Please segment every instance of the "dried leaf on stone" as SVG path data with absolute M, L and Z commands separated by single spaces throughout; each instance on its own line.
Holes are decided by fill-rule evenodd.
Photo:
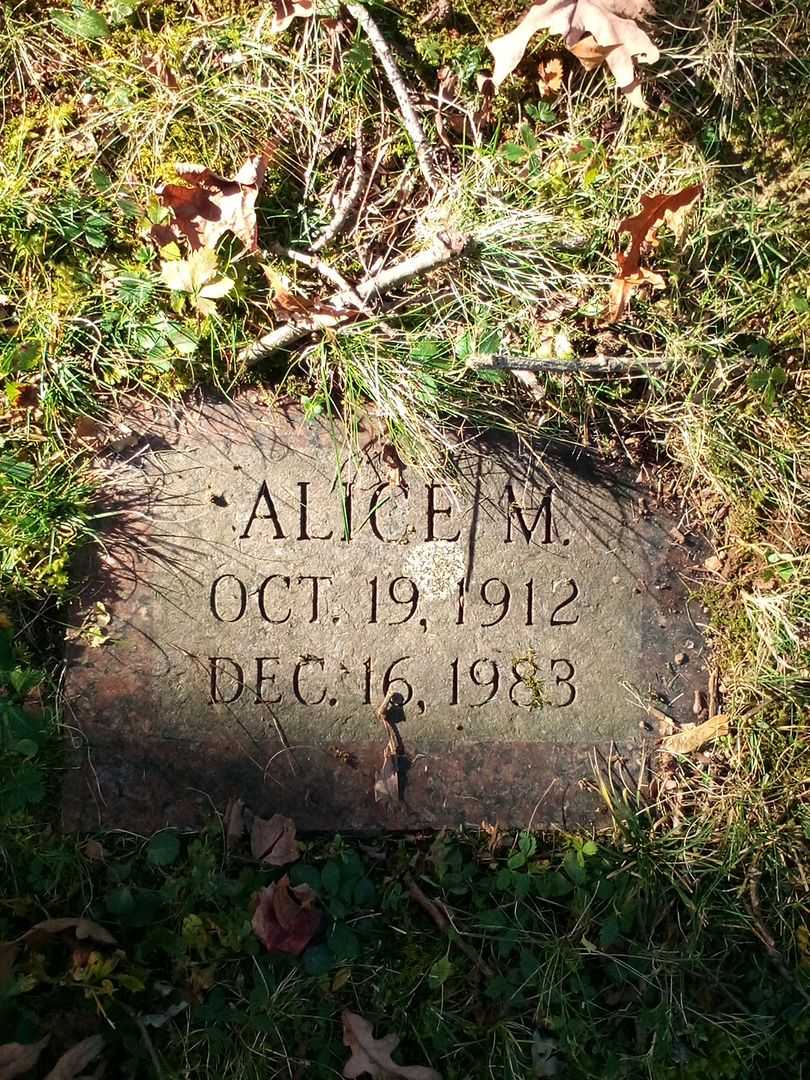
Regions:
M 288 875 L 284 875 L 280 880 L 261 890 L 252 920 L 252 928 L 257 937 L 269 951 L 298 955 L 303 951 L 320 929 L 322 922 L 322 913 L 314 907 L 316 897 L 313 890 L 306 884 L 290 887 Z
M 376 1080 L 441 1080 L 441 1074 L 427 1066 L 403 1066 L 396 1063 L 391 1056 L 401 1039 L 395 1033 L 376 1040 L 373 1035 L 373 1025 L 363 1017 L 345 1009 L 342 1014 L 344 1033 L 343 1044 L 351 1050 L 351 1055 L 343 1069 L 342 1075 L 349 1080 L 368 1074 Z
M 387 739 L 381 767 L 375 775 L 374 794 L 375 802 L 399 802 L 402 797 L 402 770 L 404 754 L 404 747 L 394 719 L 402 708 L 400 695 L 390 692 L 375 713 L 383 726 Z
M 279 33 L 286 29 L 296 17 L 308 18 L 313 16 L 315 12 L 314 5 L 314 0 L 272 0 L 274 11 L 270 29 L 272 33 Z
M 51 1036 L 47 1036 L 35 1043 L 25 1044 L 15 1042 L 0 1045 L 0 1080 L 11 1080 L 28 1072 L 35 1066 L 43 1049 Z
M 669 753 L 687 754 L 696 750 L 709 741 L 728 734 L 729 728 L 729 717 L 723 714 L 718 714 L 700 724 L 664 738 L 660 744 L 662 749 Z
M 497 87 L 519 64 L 533 35 L 543 29 L 563 36 L 565 46 L 577 56 L 586 68 L 594 67 L 603 62 L 607 64 L 620 87 L 635 105 L 643 105 L 636 79 L 634 60 L 644 63 L 655 63 L 660 55 L 657 48 L 635 19 L 652 13 L 653 8 L 649 0 L 546 0 L 531 6 L 512 32 L 487 43 L 495 61 L 493 79 Z
M 262 185 L 269 157 L 269 149 L 248 159 L 233 179 L 226 179 L 201 166 L 192 164 L 177 164 L 174 171 L 188 184 L 163 184 L 155 192 L 161 204 L 173 211 L 173 221 L 152 226 L 152 236 L 161 248 L 185 236 L 193 252 L 201 248 L 214 248 L 221 237 L 228 231 L 232 232 L 249 253 L 258 249 L 258 236 L 255 209 L 256 198 Z
M 616 255 L 618 273 L 612 285 L 608 308 L 603 321 L 609 323 L 617 321 L 621 316 L 630 298 L 638 287 L 645 284 L 655 288 L 662 288 L 665 283 L 662 275 L 641 267 L 641 259 L 646 249 L 654 248 L 657 244 L 656 231 L 663 224 L 667 224 L 678 234 L 682 227 L 684 216 L 702 192 L 702 184 L 695 184 L 674 193 L 641 197 L 642 210 L 637 214 L 623 219 L 618 225 L 617 236 L 629 233 L 630 243 L 626 250 L 618 249 Z
M 53 1069 L 47 1075 L 45 1080 L 76 1080 L 87 1066 L 99 1056 L 104 1046 L 104 1039 L 97 1035 L 86 1038 L 77 1044 L 60 1057 Z
M 400 788 L 398 755 L 392 752 L 390 747 L 386 746 L 383 757 L 382 765 L 375 775 L 374 796 L 376 802 L 389 801 L 397 802 L 401 799 Z
M 539 62 L 538 69 L 538 90 L 543 97 L 551 97 L 559 92 L 563 83 L 564 69 L 562 61 L 558 56 Z
M 381 453 L 381 461 L 389 486 L 396 488 L 403 488 L 405 485 L 404 473 L 406 467 L 399 454 L 395 446 L 391 443 L 386 443 L 383 447 Z
M 299 858 L 299 850 L 296 837 L 296 827 L 293 820 L 280 814 L 275 814 L 269 819 L 254 817 L 250 837 L 252 856 L 258 860 L 272 866 L 282 866 L 295 861 Z

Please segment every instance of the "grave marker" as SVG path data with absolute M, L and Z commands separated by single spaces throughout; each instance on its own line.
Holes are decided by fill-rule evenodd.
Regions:
M 351 830 L 434 827 L 487 820 L 516 825 L 598 820 L 598 801 L 588 788 L 594 754 L 637 770 L 644 699 L 652 692 L 673 717 L 691 719 L 692 687 L 704 677 L 698 634 L 689 620 L 678 570 L 690 562 L 688 549 L 667 535 L 672 523 L 645 510 L 638 491 L 579 462 L 529 452 L 497 438 L 456 449 L 454 486 L 395 466 L 383 441 L 361 431 L 351 453 L 342 435 L 273 410 L 246 396 L 234 403 L 206 402 L 134 418 L 140 442 L 105 462 L 104 496 L 112 523 L 90 564 L 74 620 L 65 700 L 73 747 L 64 800 L 66 826 L 149 828 L 196 824 L 213 807 L 239 795 L 261 813 L 289 813 L 301 829 Z M 388 737 L 375 712 L 387 694 L 399 694 L 402 801 L 375 801 L 374 785 Z M 686 666 L 672 659 L 693 644 Z

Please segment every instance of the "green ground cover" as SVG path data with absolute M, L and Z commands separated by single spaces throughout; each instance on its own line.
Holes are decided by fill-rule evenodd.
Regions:
M 546 99 L 537 92 L 537 61 L 562 54 L 559 39 L 534 38 L 526 64 L 501 87 L 479 142 L 445 118 L 446 144 L 437 135 L 434 94 L 441 69 L 470 115 L 484 105 L 475 76 L 488 65 L 487 37 L 511 28 L 523 9 L 468 0 L 433 14 L 418 0 L 373 12 L 398 57 L 450 188 L 431 199 L 377 56 L 352 20 L 299 19 L 277 36 L 262 5 L 100 0 L 92 6 L 18 2 L 0 11 L 0 942 L 13 940 L 44 918 L 87 916 L 115 935 L 115 945 L 61 936 L 0 951 L 0 1044 L 50 1037 L 37 1076 L 81 1038 L 102 1035 L 108 1077 L 334 1077 L 346 1061 L 339 1014 L 347 1007 L 374 1021 L 376 1034 L 401 1033 L 401 1062 L 429 1064 L 445 1077 L 801 1077 L 810 1037 L 808 706 L 810 702 L 810 424 L 808 420 L 810 60 L 805 6 L 780 0 L 662 3 L 652 28 L 663 58 L 643 74 L 649 111 L 630 108 L 600 69 L 587 74 L 567 55 L 561 89 Z M 732 734 L 670 765 L 651 788 L 632 797 L 609 791 L 614 827 L 599 837 L 471 834 L 375 839 L 309 838 L 290 878 L 313 885 L 327 917 L 325 933 L 299 960 L 265 953 L 250 929 L 252 897 L 281 874 L 226 846 L 221 817 L 196 837 L 67 837 L 59 834 L 61 633 L 74 553 L 99 534 L 93 463 L 128 438 L 115 405 L 123 392 L 172 397 L 203 386 L 231 392 L 243 385 L 351 423 L 361 410 L 375 409 L 402 457 L 441 470 L 448 428 L 487 424 L 584 443 L 607 460 L 631 465 L 682 507 L 682 529 L 704 531 L 721 559 L 701 594 Z M 330 295 L 317 271 L 278 252 L 310 245 L 332 217 L 330 195 L 348 187 L 359 127 L 371 181 L 350 231 L 324 255 L 348 281 L 425 248 L 441 229 L 475 237 L 473 250 L 433 276 L 404 284 L 389 306 L 246 369 L 237 351 L 277 321 L 281 286 L 304 299 Z M 257 212 L 264 267 L 224 238 L 215 271 L 234 285 L 204 313 L 193 291 L 168 287 L 149 230 L 163 215 L 155 190 L 186 160 L 229 177 L 274 138 Z M 614 272 L 616 222 L 638 210 L 641 195 L 704 185 L 681 240 L 664 230 L 653 262 L 666 288 L 635 295 L 620 322 L 605 328 L 600 319 Z M 473 360 L 496 350 L 567 360 L 595 355 L 656 357 L 667 365 L 627 379 L 551 372 L 521 379 Z M 450 914 L 450 932 L 439 930 L 407 889 L 410 879 Z

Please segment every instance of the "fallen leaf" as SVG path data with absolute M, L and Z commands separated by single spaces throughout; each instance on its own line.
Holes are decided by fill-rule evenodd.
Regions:
M 228 231 L 232 232 L 248 252 L 255 252 L 259 246 L 255 208 L 256 198 L 262 185 L 269 157 L 269 149 L 247 159 L 233 180 L 219 176 L 203 166 L 191 164 L 177 164 L 174 171 L 191 186 L 164 184 L 158 188 L 156 194 L 161 204 L 173 211 L 173 221 L 152 225 L 151 234 L 161 248 L 185 236 L 193 252 L 201 248 L 214 248 L 221 237 Z
M 646 285 L 653 289 L 663 289 L 666 283 L 662 275 L 645 269 L 640 269 L 636 272 L 626 276 L 617 276 L 612 283 L 608 300 L 608 307 L 602 318 L 602 323 L 609 324 L 617 322 L 621 317 L 634 293 L 641 287 Z
M 729 728 L 729 718 L 723 714 L 718 714 L 700 724 L 664 738 L 660 745 L 661 749 L 672 754 L 686 754 L 697 750 L 708 741 L 728 734 Z
M 396 488 L 404 488 L 407 486 L 404 478 L 405 464 L 402 460 L 395 446 L 391 443 L 386 443 L 381 452 L 381 461 L 384 467 L 389 486 Z
M 51 938 L 72 930 L 77 941 L 94 941 L 101 944 L 112 945 L 116 944 L 116 939 L 105 928 L 90 920 L 82 918 L 56 918 L 41 921 L 33 926 L 21 936 L 14 940 L 18 943 L 25 943 L 34 948 L 40 947 Z
M 21 409 L 31 409 L 36 407 L 39 402 L 39 387 L 33 383 L 20 383 L 10 382 L 6 384 L 6 395 L 12 408 Z
M 0 1080 L 11 1080 L 29 1071 L 35 1066 L 42 1051 L 51 1036 L 47 1036 L 33 1044 L 11 1043 L 0 1045 Z
M 558 93 L 562 87 L 564 72 L 562 60 L 558 57 L 554 57 L 547 60 L 541 61 L 538 66 L 538 89 L 542 97 L 549 97 Z
M 300 855 L 296 837 L 296 826 L 292 819 L 275 813 L 270 819 L 254 818 L 250 837 L 252 856 L 261 862 L 274 866 L 282 866 L 297 860 Z
M 143 60 L 144 69 L 155 77 L 166 86 L 171 89 L 177 89 L 179 84 L 173 72 L 169 69 L 161 52 L 157 52 L 144 55 Z
M 703 565 L 704 569 L 712 573 L 722 573 L 723 567 L 723 561 L 719 556 L 713 555 L 704 560 Z
M 565 46 L 589 69 L 603 62 L 607 64 L 621 89 L 628 94 L 633 104 L 644 106 L 638 90 L 634 62 L 653 63 L 659 59 L 659 51 L 647 34 L 634 20 L 654 11 L 650 0 L 546 0 L 530 7 L 518 25 L 509 33 L 486 44 L 494 59 L 493 81 L 497 87 L 519 64 L 533 35 L 542 29 L 563 36 Z
M 393 1061 L 391 1055 L 401 1039 L 394 1033 L 378 1040 L 373 1037 L 373 1025 L 363 1017 L 345 1009 L 342 1014 L 344 1033 L 343 1044 L 351 1050 L 351 1056 L 344 1066 L 342 1074 L 348 1080 L 368 1074 L 377 1080 L 388 1080 L 393 1077 L 402 1080 L 441 1080 L 441 1074 L 431 1068 L 423 1066 L 402 1066 Z
M 702 184 L 694 184 L 674 193 L 649 196 L 641 195 L 642 209 L 638 214 L 624 219 L 619 223 L 617 234 L 629 233 L 631 241 L 628 251 L 616 254 L 620 272 L 625 275 L 639 270 L 643 244 L 652 245 L 656 243 L 656 230 L 662 224 L 676 224 L 681 221 L 685 212 L 701 194 L 703 189 Z
M 623 219 L 618 225 L 617 238 L 626 233 L 630 235 L 630 243 L 626 251 L 618 249 L 616 255 L 618 273 L 612 285 L 607 310 L 602 321 L 606 323 L 616 322 L 622 315 L 632 294 L 642 285 L 648 285 L 654 288 L 663 288 L 666 282 L 661 275 L 641 267 L 641 261 L 644 249 L 655 246 L 657 229 L 663 224 L 680 227 L 686 212 L 701 194 L 703 189 L 701 184 L 694 184 L 674 193 L 648 196 L 641 195 L 642 210 L 637 214 Z
M 244 816 L 245 804 L 241 798 L 235 798 L 229 802 L 225 812 L 225 833 L 226 847 L 229 849 L 237 845 L 246 831 Z
M 386 801 L 397 802 L 402 799 L 402 776 L 403 768 L 407 763 L 405 756 L 404 746 L 396 725 L 402 717 L 402 696 L 396 692 L 388 694 L 376 712 L 378 720 L 383 724 L 387 737 L 381 768 L 375 775 L 374 794 L 376 802 Z
M 60 1057 L 53 1069 L 47 1075 L 44 1080 L 75 1080 L 89 1063 L 99 1056 L 104 1046 L 104 1041 L 101 1036 L 97 1035 L 86 1038 L 77 1044 Z
M 280 880 L 261 890 L 252 920 L 252 928 L 258 939 L 264 944 L 268 951 L 299 955 L 318 932 L 322 923 L 322 913 L 314 907 L 316 897 L 314 891 L 306 884 L 291 887 L 286 873 Z
M 399 759 L 397 754 L 392 752 L 387 745 L 384 752 L 382 766 L 375 774 L 374 795 L 376 802 L 387 801 L 398 802 L 401 798 L 399 772 Z
M 272 33 L 279 33 L 286 29 L 296 17 L 308 18 L 314 16 L 314 0 L 273 0 L 274 13 L 270 29 Z
M 107 854 L 106 850 L 101 842 L 95 839 L 88 839 L 82 846 L 81 850 L 86 858 L 91 861 L 104 862 L 106 858 Z

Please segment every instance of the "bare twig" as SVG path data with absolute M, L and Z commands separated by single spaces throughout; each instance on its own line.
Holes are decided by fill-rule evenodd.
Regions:
M 404 125 L 411 138 L 422 173 L 431 191 L 436 191 L 438 187 L 431 148 L 426 138 L 409 93 L 392 53 L 373 18 L 362 4 L 348 2 L 347 9 L 364 31 L 381 62 L 398 102 Z
M 810 1003 L 810 995 L 789 970 L 763 917 L 761 909 L 759 894 L 759 884 L 762 873 L 755 864 L 749 872 L 749 905 L 754 923 L 754 928 L 757 936 L 762 942 L 771 959 L 785 980 L 791 984 L 799 992 L 806 1002 Z
M 362 125 L 358 124 L 355 151 L 353 179 L 348 192 L 338 207 L 332 219 L 326 228 L 310 247 L 310 252 L 314 253 L 321 250 L 334 240 L 346 227 L 366 188 L 368 178 L 365 170 Z
M 673 361 L 653 354 L 611 358 L 600 355 L 580 357 L 574 360 L 539 359 L 534 357 L 517 354 L 496 354 L 475 355 L 469 358 L 474 365 L 504 370 L 538 372 L 586 374 L 621 376 L 636 373 L 642 374 L 649 370 L 661 370 L 673 366 Z
M 462 254 L 468 243 L 468 237 L 440 234 L 429 248 L 401 261 L 361 282 L 350 292 L 341 291 L 332 295 L 327 302 L 331 307 L 346 308 L 345 321 L 331 325 L 329 329 L 337 329 L 357 316 L 357 309 L 349 306 L 353 303 L 352 293 L 356 293 L 363 303 L 372 298 L 376 299 L 391 289 L 435 268 Z M 278 349 L 290 346 L 313 332 L 324 327 L 315 318 L 290 323 L 286 323 L 243 348 L 238 355 L 238 360 L 251 367 Z
M 436 903 L 429 899 L 410 874 L 406 873 L 404 879 L 409 894 L 426 912 L 441 931 L 449 936 L 458 947 L 487 978 L 494 978 L 495 972 L 480 956 L 474 948 L 460 936 L 453 926 L 445 911 Z
M 712 668 L 709 673 L 708 688 L 708 716 L 710 719 L 717 713 L 719 678 L 719 673 L 716 668 Z
M 356 307 L 368 315 L 372 314 L 354 288 L 343 275 L 328 263 L 314 255 L 289 248 L 277 243 L 270 244 L 270 250 L 281 257 L 297 262 L 311 269 L 333 285 L 342 293 L 348 296 Z

